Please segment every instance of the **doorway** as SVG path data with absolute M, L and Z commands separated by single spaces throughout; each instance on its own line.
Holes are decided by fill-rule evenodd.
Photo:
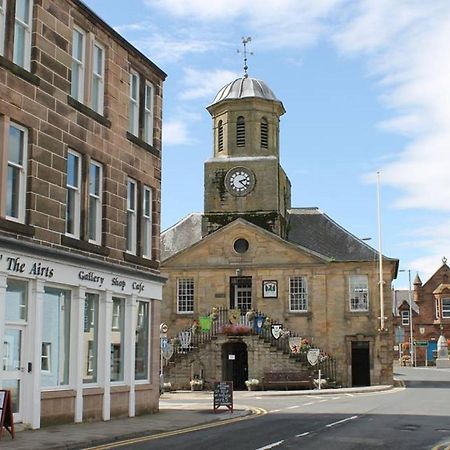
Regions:
M 246 389 L 245 382 L 248 378 L 248 362 L 247 345 L 242 342 L 229 342 L 222 345 L 222 377 L 223 381 L 232 381 L 234 390 L 242 390 Z
M 248 311 L 252 309 L 252 277 L 248 276 L 244 277 L 230 277 L 230 309 L 239 309 L 244 314 Z
M 352 341 L 352 357 L 351 361 L 352 367 L 352 387 L 363 386 L 370 386 L 370 349 L 368 341 Z

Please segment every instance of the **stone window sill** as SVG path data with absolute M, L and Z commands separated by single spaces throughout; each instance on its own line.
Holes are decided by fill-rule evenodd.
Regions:
M 0 55 L 0 66 L 1 66 L 9 70 L 16 75 L 34 85 L 39 86 L 40 84 L 40 78 L 34 74 L 20 66 L 14 63 L 5 57 Z
M 158 157 L 160 156 L 160 152 L 154 147 L 146 142 L 140 138 L 127 131 L 126 136 L 128 140 L 129 140 L 135 144 L 148 151 Z
M 35 235 L 35 228 L 32 226 L 3 218 L 0 218 L 0 228 L 6 231 L 8 231 L 14 233 L 22 234 L 27 236 L 31 236 L 31 237 Z
M 78 111 L 91 118 L 108 128 L 111 128 L 111 121 L 102 115 L 98 113 L 89 107 L 78 101 L 69 95 L 67 100 L 69 105 L 78 110 Z
M 152 260 L 135 255 L 131 254 L 127 252 L 123 252 L 123 257 L 125 261 L 138 265 L 144 266 L 155 270 L 159 270 L 159 262 L 154 260 Z
M 61 244 L 70 247 L 85 251 L 87 252 L 99 254 L 103 256 L 108 256 L 110 252 L 108 248 L 90 243 L 89 242 L 77 239 L 65 235 L 61 235 Z

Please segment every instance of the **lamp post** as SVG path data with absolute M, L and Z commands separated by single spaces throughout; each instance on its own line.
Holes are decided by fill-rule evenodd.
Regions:
M 409 269 L 402 269 L 404 270 L 399 270 L 399 272 L 408 272 L 408 276 L 409 286 L 408 293 L 409 311 L 409 315 L 410 335 L 410 351 L 411 363 L 414 367 L 415 365 L 415 353 L 414 344 L 413 331 L 412 310 L 411 285 L 411 270 Z

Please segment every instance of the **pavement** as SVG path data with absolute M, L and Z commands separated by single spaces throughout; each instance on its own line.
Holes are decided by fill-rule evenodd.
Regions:
M 130 418 L 115 419 L 105 422 L 98 422 L 52 426 L 36 430 L 21 430 L 16 428 L 16 435 L 14 441 L 6 431 L 0 441 L 0 449 L 23 450 L 84 449 L 126 439 L 138 438 L 144 436 L 163 434 L 182 430 L 186 431 L 210 426 L 214 426 L 234 420 L 243 420 L 261 412 L 244 404 L 250 403 L 253 397 L 281 395 L 297 396 L 345 393 L 377 392 L 392 389 L 391 385 L 350 388 L 299 391 L 267 391 L 235 392 L 234 409 L 232 413 L 223 406 L 214 413 L 212 405 L 213 401 L 212 392 L 208 391 L 195 392 L 187 391 L 177 391 L 164 393 L 160 398 L 160 411 L 154 414 Z

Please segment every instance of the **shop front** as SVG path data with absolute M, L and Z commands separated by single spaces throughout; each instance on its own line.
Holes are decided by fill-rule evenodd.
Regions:
M 153 274 L 60 251 L 24 244 L 12 245 L 0 246 L 0 335 L 2 339 L 1 354 L 0 381 L 2 388 L 12 390 L 14 422 L 22 422 L 34 428 L 46 424 L 92 420 L 108 420 L 112 417 L 151 412 L 158 410 L 158 358 L 157 354 L 159 315 L 163 278 Z

